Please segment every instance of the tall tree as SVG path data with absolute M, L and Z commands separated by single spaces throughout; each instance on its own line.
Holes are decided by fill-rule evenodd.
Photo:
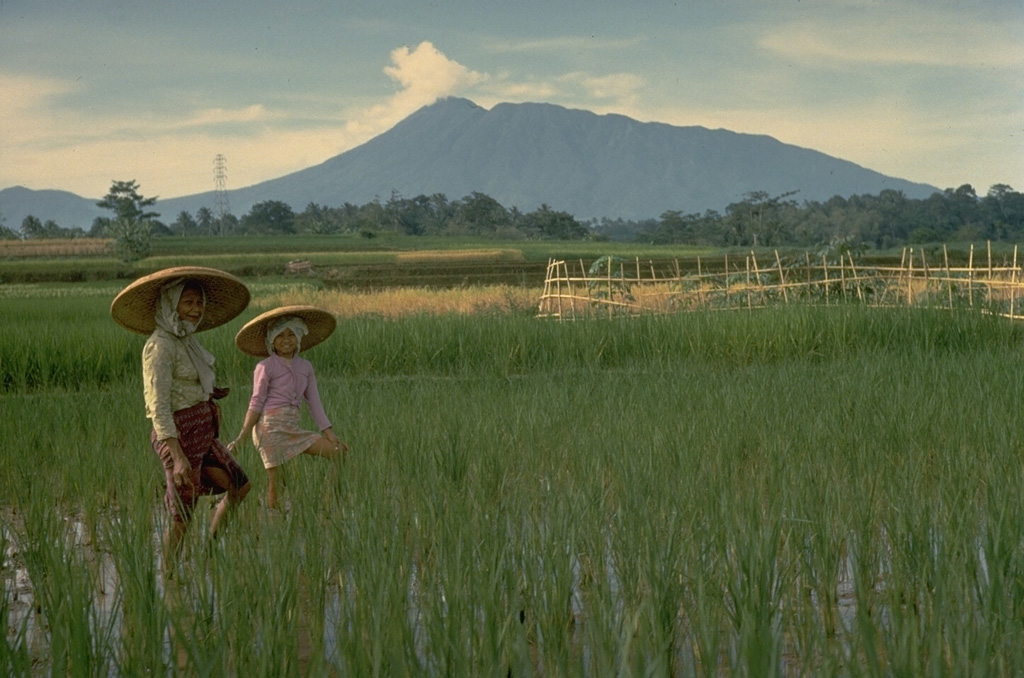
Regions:
M 39 218 L 32 215 L 27 215 L 23 220 L 21 226 L 22 235 L 26 239 L 39 239 L 45 237 L 44 232 L 43 225 Z
M 117 218 L 132 221 L 144 221 L 159 216 L 158 212 L 147 211 L 143 208 L 149 207 L 155 204 L 157 197 L 144 197 L 138 193 L 139 185 L 135 180 L 127 181 L 120 181 L 114 180 L 108 193 L 96 206 L 114 211 Z
M 147 257 L 150 251 L 150 221 L 160 213 L 144 209 L 156 203 L 157 197 L 144 197 L 138 192 L 139 186 L 135 180 L 127 181 L 119 181 L 115 180 L 106 196 L 96 206 L 111 210 L 117 215 L 107 225 L 109 235 L 114 238 L 114 250 L 122 260 L 128 263 Z
M 210 208 L 203 206 L 198 209 L 196 215 L 196 219 L 199 231 L 206 234 L 211 235 L 214 233 L 214 229 L 215 219 L 212 211 Z
M 242 218 L 242 225 L 245 231 L 252 233 L 286 234 L 295 232 L 295 216 L 291 207 L 286 203 L 274 199 L 254 204 L 249 213 Z

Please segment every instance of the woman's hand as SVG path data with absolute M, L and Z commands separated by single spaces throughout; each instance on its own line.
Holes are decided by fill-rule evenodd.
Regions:
M 239 435 L 237 438 L 230 442 L 226 446 L 228 451 L 233 453 L 236 448 L 241 444 L 243 439 L 243 435 Z
M 169 438 L 164 441 L 169 447 L 172 459 L 172 480 L 177 488 L 186 485 L 192 485 L 192 480 L 191 467 L 186 456 L 181 447 L 177 438 Z

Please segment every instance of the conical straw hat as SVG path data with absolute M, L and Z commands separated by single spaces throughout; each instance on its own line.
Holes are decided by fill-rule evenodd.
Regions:
M 236 346 L 246 354 L 256 357 L 269 357 L 265 341 L 268 329 L 280 318 L 288 316 L 298 317 L 305 323 L 309 331 L 301 340 L 300 351 L 304 353 L 329 337 L 336 328 L 336 318 L 329 312 L 314 306 L 304 305 L 295 305 L 276 308 L 260 315 L 245 324 L 237 334 L 235 340 Z
M 194 266 L 168 268 L 138 279 L 127 286 L 113 300 L 110 310 L 113 319 L 121 326 L 131 331 L 148 335 L 155 330 L 155 317 L 159 304 L 160 291 L 163 286 L 181 277 L 198 283 L 204 288 L 206 301 L 202 319 L 196 331 L 205 331 L 227 323 L 241 313 L 248 305 L 250 298 L 249 290 L 237 277 L 218 269 Z

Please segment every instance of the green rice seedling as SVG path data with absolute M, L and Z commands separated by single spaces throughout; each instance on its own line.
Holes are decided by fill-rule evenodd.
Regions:
M 289 510 L 273 514 L 259 504 L 266 477 L 250 445 L 237 452 L 254 487 L 215 545 L 205 546 L 209 500 L 201 500 L 176 580 L 164 587 L 157 543 L 163 519 L 161 468 L 151 450 L 141 397 L 139 355 L 144 338 L 109 327 L 108 303 L 83 296 L 43 306 L 0 298 L 28 331 L 0 330 L 4 454 L 18 462 L 0 465 L 0 498 L 32 529 L 11 529 L 30 548 L 31 575 L 71 568 L 68 599 L 93 602 L 75 612 L 48 597 L 46 579 L 37 593 L 50 635 L 35 637 L 35 622 L 8 635 L 10 666 L 25 667 L 35 647 L 36 659 L 112 672 L 161 671 L 276 675 L 471 673 L 509 675 L 634 673 L 719 675 L 724 671 L 767 674 L 1010 673 L 1021 661 L 1022 477 L 1018 412 L 1024 401 L 1020 329 L 990 317 L 960 313 L 834 307 L 554 323 L 520 316 L 353 318 L 311 356 L 335 427 L 352 448 L 343 464 L 299 457 L 284 467 Z M 247 405 L 253 361 L 233 349 L 235 323 L 201 336 L 217 357 L 219 378 L 235 390 L 223 403 L 226 422 L 239 422 Z M 92 552 L 106 554 L 116 573 L 115 614 L 100 606 L 104 568 Z M 90 548 L 66 546 L 63 515 L 78 515 Z
M 984 519 L 979 527 L 978 548 L 974 552 L 964 582 L 971 598 L 979 608 L 973 636 L 954 648 L 954 656 L 970 663 L 965 668 L 969 671 L 1004 673 L 1011 667 L 1020 665 L 1024 649 L 1018 641 L 1024 631 L 1024 582 L 1019 574 L 1024 564 L 1024 549 L 1021 542 L 1022 527 L 1019 513 L 1012 504 L 1006 504 L 1001 495 L 990 491 L 984 499 Z M 1019 467 L 1009 476 L 1012 486 L 1020 487 L 1021 473 Z M 995 486 L 997 479 L 993 478 L 986 484 L 991 488 Z
M 30 617 L 24 610 L 17 610 L 18 595 L 17 564 L 14 557 L 17 553 L 17 547 L 9 540 L 13 530 L 6 519 L 0 521 L 0 572 L 3 572 L 3 598 L 0 602 L 0 621 L 5 631 L 4 636 L 0 641 L 0 668 L 11 676 L 26 676 L 31 674 L 32 660 L 27 641 L 29 631 Z
M 164 643 L 168 623 L 167 612 L 160 587 L 160 562 L 153 556 L 158 547 L 154 526 L 152 497 L 143 484 L 124 487 L 120 495 L 119 506 L 105 512 L 101 533 L 103 541 L 108 547 L 116 570 L 120 609 L 119 652 L 115 654 L 119 672 L 128 675 L 152 674 L 165 672 Z
M 734 630 L 733 637 L 734 646 L 730 648 L 730 664 L 735 672 L 751 675 L 777 675 L 781 674 L 782 644 L 781 593 L 787 586 L 786 578 L 792 574 L 784 569 L 785 563 L 780 557 L 779 548 L 783 537 L 781 520 L 769 509 L 765 517 L 756 506 L 749 509 L 752 514 L 743 521 L 728 527 L 734 530 L 728 537 L 731 547 L 727 554 L 727 597 Z M 744 519 L 743 512 L 737 518 Z
M 32 632 L 36 637 L 30 651 L 40 650 L 46 654 L 33 657 L 34 661 L 50 667 L 52 672 L 82 675 L 97 675 L 104 672 L 116 636 L 114 617 L 104 614 L 95 603 L 97 585 L 86 559 L 86 552 L 81 543 L 83 536 L 80 526 L 59 513 L 52 503 L 35 503 L 23 514 L 25 534 L 19 542 L 19 553 L 31 578 L 36 615 Z

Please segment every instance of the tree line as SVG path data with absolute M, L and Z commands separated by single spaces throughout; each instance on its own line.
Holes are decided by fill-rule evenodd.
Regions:
M 657 219 L 634 221 L 606 218 L 581 222 L 571 214 L 544 206 L 525 214 L 516 207 L 507 208 L 491 197 L 479 192 L 451 201 L 442 193 L 407 198 L 394 191 L 386 201 L 376 199 L 360 206 L 348 202 L 334 208 L 310 202 L 301 213 L 282 201 L 268 200 L 256 204 L 241 218 L 228 214 L 217 216 L 206 206 L 193 214 L 183 211 L 167 224 L 153 208 L 157 198 L 142 196 L 136 181 L 114 181 L 109 193 L 97 205 L 115 213 L 112 217 L 96 217 L 88 233 L 78 228 L 69 229 L 29 216 L 22 222 L 20 234 L 0 225 L 0 237 L 46 238 L 113 237 L 126 259 L 147 256 L 150 237 L 291 234 L 358 234 L 370 238 L 382 233 L 492 237 L 496 239 L 632 240 L 650 243 L 730 247 L 817 246 L 839 240 L 864 248 L 882 249 L 913 243 L 971 241 L 1021 241 L 1024 237 L 1024 195 L 1005 184 L 993 185 L 985 196 L 979 196 L 970 184 L 937 192 L 924 199 L 910 199 L 898 190 L 883 190 L 877 195 L 836 196 L 826 201 L 797 201 L 795 191 L 773 196 L 762 190 L 748 193 L 721 212 L 714 210 L 696 213 L 668 210 Z
M 773 196 L 761 191 L 746 194 L 743 200 L 730 204 L 723 213 L 711 210 L 700 214 L 666 210 L 659 219 L 631 226 L 637 238 L 646 242 L 723 246 L 814 246 L 841 240 L 867 248 L 883 249 L 915 243 L 997 241 L 1018 242 L 1024 239 L 1024 195 L 1003 184 L 993 185 L 985 196 L 979 197 L 972 186 L 966 185 L 936 193 L 924 199 L 910 199 L 898 190 L 883 190 L 877 195 L 836 196 L 826 201 L 796 201 L 794 192 Z M 597 228 L 610 232 L 624 225 L 606 220 Z

